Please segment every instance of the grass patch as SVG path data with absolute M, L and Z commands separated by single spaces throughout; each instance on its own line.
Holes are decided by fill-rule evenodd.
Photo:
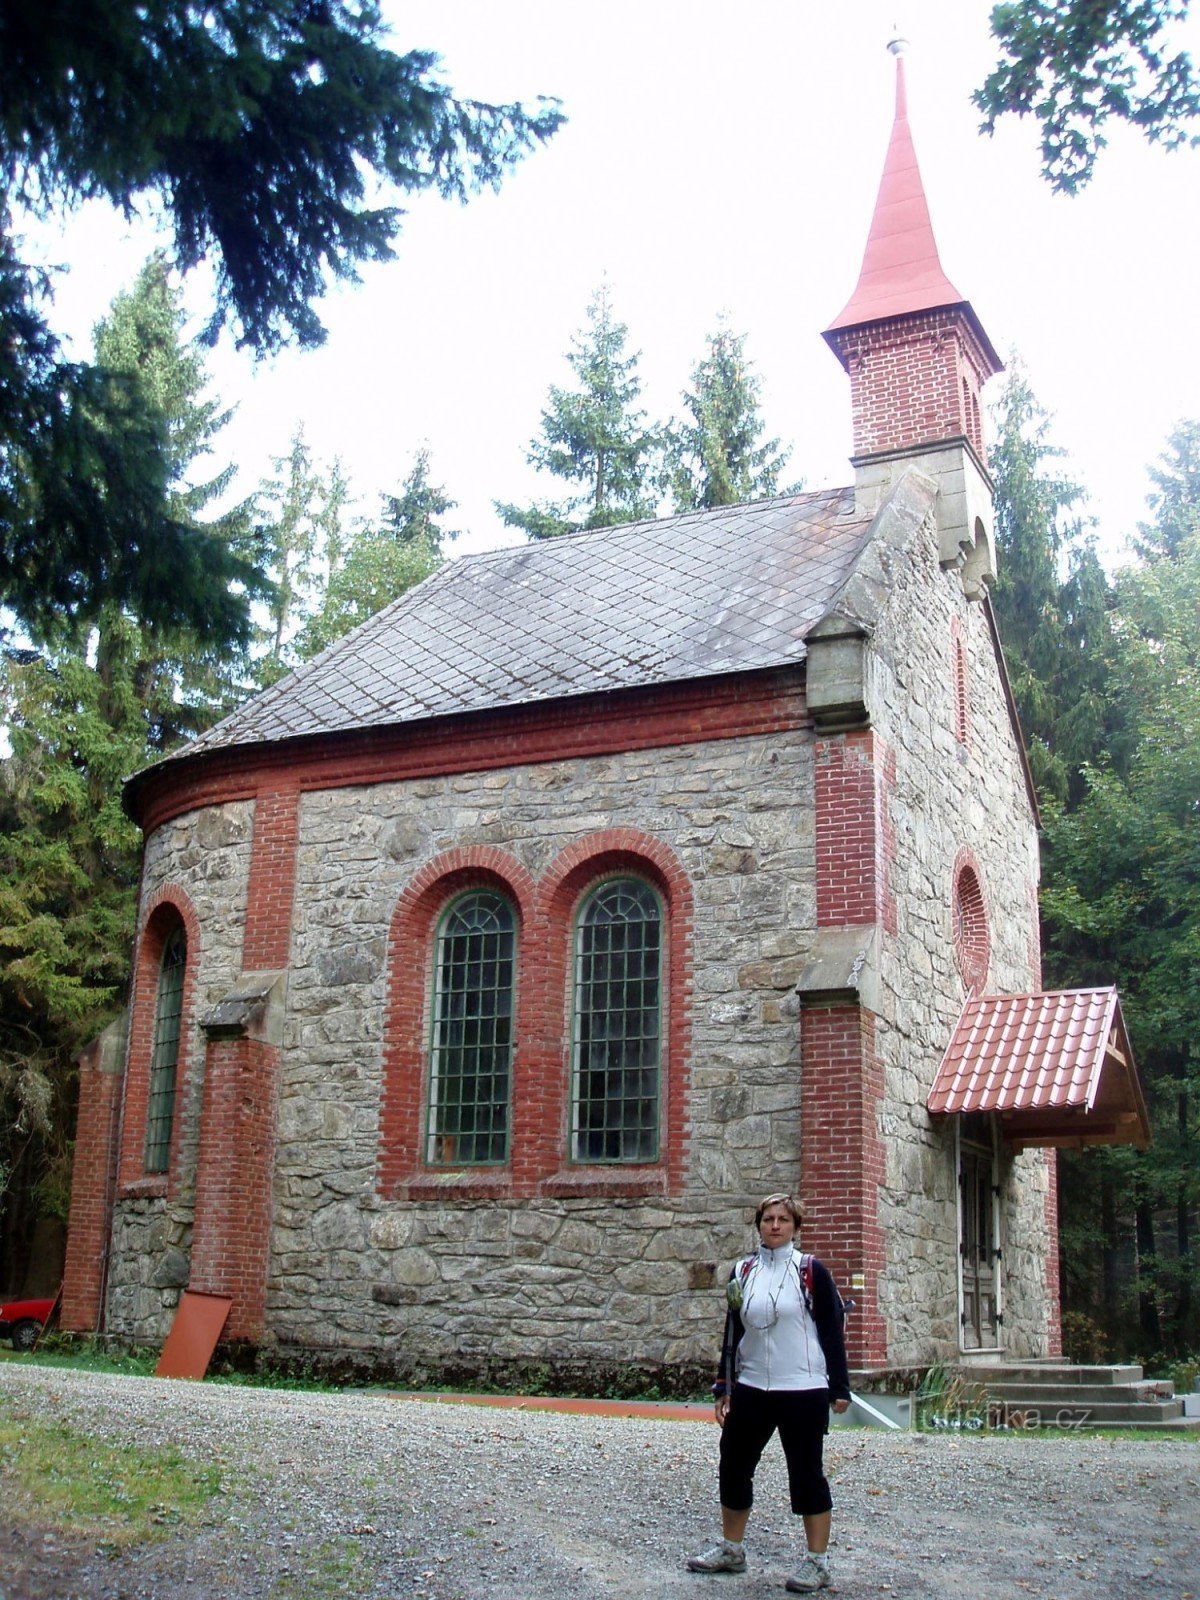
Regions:
M 165 1536 L 173 1527 L 194 1522 L 220 1488 L 219 1468 L 189 1461 L 173 1449 L 148 1451 L 129 1445 L 107 1443 L 63 1423 L 9 1414 L 0 1415 L 0 1502 L 14 1519 L 94 1539 L 117 1550 Z
M 159 1357 L 158 1350 L 129 1348 L 100 1339 L 70 1335 L 51 1334 L 44 1337 L 34 1353 L 24 1354 L 0 1350 L 0 1359 L 8 1359 L 25 1364 L 71 1370 L 93 1371 L 104 1374 L 152 1376 Z
M 337 1596 L 362 1594 L 361 1582 L 364 1557 L 360 1541 L 343 1538 L 323 1542 L 315 1551 L 306 1551 L 304 1555 L 304 1569 L 302 1573 L 285 1572 L 276 1578 L 272 1590 L 273 1600 L 333 1600 Z

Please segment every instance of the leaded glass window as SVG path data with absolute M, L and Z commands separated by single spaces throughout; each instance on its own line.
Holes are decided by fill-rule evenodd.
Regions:
M 163 954 L 157 987 L 146 1127 L 145 1170 L 149 1173 L 162 1173 L 168 1170 L 173 1120 L 187 950 L 185 929 L 180 923 L 168 938 Z
M 433 1164 L 473 1164 L 505 1161 L 507 1154 L 511 1067 L 515 940 L 515 915 L 509 902 L 493 891 L 475 891 L 455 901 L 443 919 L 436 943 L 432 1020 L 427 1158 Z
M 587 897 L 577 924 L 574 1003 L 574 1076 L 572 1102 L 572 1155 L 576 1161 L 649 1161 L 658 1158 L 662 916 L 658 898 L 649 886 L 638 879 L 618 878 L 602 884 Z

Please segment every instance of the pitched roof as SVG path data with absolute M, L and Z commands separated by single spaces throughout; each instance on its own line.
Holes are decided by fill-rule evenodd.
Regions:
M 796 663 L 805 656 L 805 636 L 836 593 L 868 535 L 871 521 L 856 514 L 853 490 L 842 488 L 603 529 L 452 561 L 291 675 L 260 693 L 176 755 L 188 759 L 206 751 L 520 705 L 607 690 L 631 688 Z
M 1012 995 L 973 996 L 966 1001 L 926 1102 L 932 1114 L 998 1113 L 1008 1137 L 1018 1144 L 1135 1143 L 1143 1147 L 1149 1142 L 1148 1121 L 1115 987 Z

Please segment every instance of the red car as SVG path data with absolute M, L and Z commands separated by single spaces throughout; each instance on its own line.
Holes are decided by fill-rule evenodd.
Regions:
M 28 1351 L 33 1347 L 55 1304 L 54 1298 L 15 1300 L 0 1304 L 0 1339 L 9 1338 L 14 1348 L 19 1351 Z

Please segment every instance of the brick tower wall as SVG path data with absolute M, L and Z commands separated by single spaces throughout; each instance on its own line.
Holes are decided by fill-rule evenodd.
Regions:
M 963 310 L 950 307 L 840 330 L 833 337 L 850 376 L 854 456 L 861 456 L 965 437 L 981 460 L 985 459 L 979 393 L 992 369 Z

